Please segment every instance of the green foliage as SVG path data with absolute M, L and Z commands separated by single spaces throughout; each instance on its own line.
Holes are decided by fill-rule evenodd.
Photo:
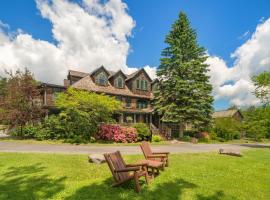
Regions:
M 181 139 L 182 141 L 189 142 L 191 141 L 191 137 L 188 135 L 184 135 Z
M 246 132 L 246 136 L 252 138 L 256 140 L 259 140 L 263 138 L 270 138 L 270 106 L 265 106 L 263 107 L 256 108 L 254 107 L 250 107 L 248 110 L 244 111 L 243 112 L 245 121 L 244 122 Z
M 27 123 L 31 123 L 41 118 L 43 114 L 41 105 L 39 97 L 40 93 L 38 86 L 38 82 L 34 79 L 33 74 L 28 70 L 26 69 L 23 71 L 18 70 L 14 73 L 10 72 L 10 73 L 6 72 L 6 78 L 2 78 L 0 82 L 0 103 L 1 107 L 0 112 L 0 122 L 3 121 L 13 127 L 26 125 Z
M 163 140 L 163 138 L 161 136 L 157 135 L 153 135 L 152 138 L 152 142 L 159 142 Z
M 148 125 L 144 123 L 136 123 L 132 126 L 136 129 L 137 133 L 138 140 L 148 140 L 151 134 L 150 130 Z
M 185 131 L 184 132 L 184 136 L 187 135 L 185 136 L 195 137 L 198 133 L 198 131 L 192 130 L 187 130 Z
M 174 122 L 183 124 L 187 122 L 193 124 L 193 126 L 199 130 L 203 130 L 208 127 L 211 121 L 212 107 L 213 98 L 211 95 L 212 87 L 209 81 L 209 77 L 207 74 L 208 70 L 208 66 L 205 62 L 207 58 L 205 51 L 205 49 L 199 46 L 196 39 L 196 34 L 195 30 L 191 28 L 187 16 L 181 12 L 177 21 L 172 25 L 172 29 L 166 37 L 165 41 L 168 45 L 162 52 L 161 63 L 157 71 L 157 75 L 159 78 L 158 88 L 154 95 L 155 95 L 154 104 L 155 108 L 160 115 L 162 115 L 162 120 L 166 122 Z
M 83 140 L 89 141 L 92 136 L 97 133 L 98 129 L 98 125 L 102 122 L 112 122 L 112 116 L 116 111 L 121 109 L 121 103 L 113 98 L 102 94 L 91 93 L 87 91 L 77 90 L 69 87 L 66 93 L 61 93 L 57 96 L 56 100 L 56 104 L 57 108 L 61 110 L 59 117 L 60 122 L 52 121 L 52 126 L 59 126 L 58 130 L 60 137 L 68 138 L 72 138 L 78 141 Z
M 217 135 L 213 137 L 223 138 L 225 140 L 240 139 L 241 133 L 243 130 L 242 124 L 236 120 L 232 118 L 221 118 L 219 119 L 215 119 L 214 123 L 213 128 L 211 131 L 211 135 L 213 136 L 213 131 Z
M 213 140 L 217 140 L 218 138 L 216 132 L 215 133 L 212 129 L 210 133 L 210 138 Z
M 34 138 L 38 140 L 52 139 L 50 137 L 50 132 L 49 132 L 40 125 L 42 124 L 38 124 L 32 125 L 34 124 L 29 124 L 23 127 L 18 127 L 12 130 L 10 134 L 13 136 L 18 137 L 20 137 L 26 139 L 30 139 Z
M 260 99 L 263 104 L 270 106 L 270 72 L 264 72 L 256 76 L 252 77 L 252 80 L 256 88 L 254 92 L 255 96 Z
M 61 93 L 57 96 L 56 103 L 57 108 L 61 110 L 59 115 L 51 115 L 43 120 L 41 125 L 30 125 L 25 127 L 22 132 L 21 137 L 28 138 L 34 138 L 39 140 L 50 139 L 66 139 L 71 142 L 82 143 L 80 142 L 89 141 L 94 142 L 93 137 L 97 132 L 98 126 L 101 122 L 108 122 L 112 121 L 112 115 L 115 111 L 120 109 L 121 107 L 120 103 L 113 98 L 103 95 L 91 93 L 85 91 L 81 91 L 69 88 L 66 93 Z M 13 134 L 17 136 L 20 136 L 18 133 L 17 129 Z

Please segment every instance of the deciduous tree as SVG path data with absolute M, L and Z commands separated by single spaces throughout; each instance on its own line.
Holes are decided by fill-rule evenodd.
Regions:
M 263 104 L 266 105 L 270 105 L 270 72 L 264 72 L 258 75 L 253 77 L 252 79 L 254 84 L 255 84 L 256 88 L 254 92 L 255 96 L 260 99 Z
M 14 126 L 20 126 L 21 130 L 26 123 L 31 122 L 37 120 L 41 117 L 42 113 L 42 108 L 40 102 L 40 92 L 38 88 L 38 82 L 34 79 L 33 74 L 28 70 L 26 69 L 23 71 L 18 70 L 14 73 L 10 72 L 6 72 L 7 77 L 4 80 L 3 78 L 0 85 L 1 89 L 0 95 L 1 97 L 1 108 L 2 110 L 0 119 L 8 122 L 9 125 Z

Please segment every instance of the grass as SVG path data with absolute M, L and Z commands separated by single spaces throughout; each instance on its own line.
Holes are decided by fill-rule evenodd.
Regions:
M 85 200 L 90 199 L 156 199 L 179 199 L 188 200 L 192 199 L 201 200 L 229 200 L 233 199 L 242 200 L 250 199 L 255 200 L 269 199 L 270 193 L 270 148 L 245 151 L 242 158 L 211 153 L 170 155 L 170 167 L 163 172 L 147 187 L 144 183 L 140 194 L 136 194 L 133 190 L 134 182 L 128 183 L 121 187 L 113 188 L 110 186 L 113 182 L 110 172 L 106 164 L 98 165 L 88 163 L 85 155 L 38 154 L 20 153 L 0 153 L 0 199 L 6 200 L 19 199 L 63 199 L 68 200 L 81 199 Z M 138 160 L 143 157 L 137 155 L 132 156 L 125 156 L 125 160 L 129 162 Z

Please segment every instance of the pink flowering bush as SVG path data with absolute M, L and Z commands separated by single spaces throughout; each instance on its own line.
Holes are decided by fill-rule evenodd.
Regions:
M 137 136 L 136 129 L 131 127 L 126 127 L 115 124 L 104 124 L 100 126 L 99 137 L 101 139 L 107 141 L 112 141 L 122 143 L 127 143 L 136 142 L 137 138 Z

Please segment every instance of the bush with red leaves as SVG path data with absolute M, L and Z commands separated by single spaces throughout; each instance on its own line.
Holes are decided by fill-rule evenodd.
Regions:
M 99 137 L 101 139 L 107 141 L 112 141 L 122 143 L 129 143 L 136 142 L 137 140 L 137 136 L 136 129 L 131 127 L 126 127 L 115 124 L 104 124 L 100 126 Z

